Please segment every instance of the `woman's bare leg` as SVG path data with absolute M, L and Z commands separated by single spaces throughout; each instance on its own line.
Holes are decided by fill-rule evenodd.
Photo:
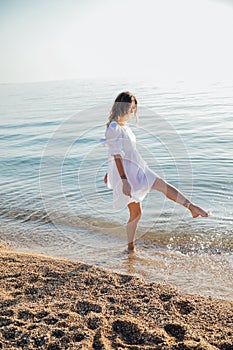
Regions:
M 129 210 L 130 214 L 130 217 L 127 224 L 127 231 L 128 245 L 128 249 L 129 251 L 133 251 L 134 249 L 134 240 L 137 227 L 142 214 L 141 204 L 139 203 L 133 202 L 129 204 L 128 205 Z
M 197 216 L 208 217 L 209 213 L 198 206 L 189 201 L 185 196 L 174 187 L 169 184 L 161 178 L 157 178 L 153 185 L 152 184 L 152 189 L 159 191 L 166 195 L 166 197 L 184 206 L 190 210 L 193 217 L 194 218 L 199 217 Z

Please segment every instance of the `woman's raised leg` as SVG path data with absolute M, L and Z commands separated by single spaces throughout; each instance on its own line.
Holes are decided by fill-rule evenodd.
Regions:
M 142 215 L 142 213 L 141 204 L 139 203 L 133 202 L 129 204 L 128 205 L 129 210 L 130 214 L 130 217 L 127 224 L 127 231 L 128 245 L 128 249 L 129 251 L 133 251 L 134 249 L 134 240 L 136 231 L 138 224 L 138 223 Z
M 156 190 L 163 193 L 168 198 L 182 205 L 190 210 L 193 217 L 194 218 L 200 216 L 204 217 L 208 217 L 210 213 L 204 210 L 190 201 L 180 192 L 174 187 L 169 184 L 161 178 L 157 178 L 152 186 L 152 189 Z

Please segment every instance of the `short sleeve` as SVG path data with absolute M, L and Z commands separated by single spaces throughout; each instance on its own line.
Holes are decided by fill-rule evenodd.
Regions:
M 106 135 L 106 142 L 109 149 L 109 154 L 113 156 L 118 154 L 122 156 L 123 158 L 125 155 L 125 154 L 123 150 L 123 141 L 122 137 L 123 137 L 121 128 L 116 121 L 112 121 L 109 126 L 106 130 L 105 137 Z

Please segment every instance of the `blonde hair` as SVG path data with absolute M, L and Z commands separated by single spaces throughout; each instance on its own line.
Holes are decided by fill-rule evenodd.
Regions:
M 138 103 L 136 98 L 133 94 L 128 91 L 124 92 L 121 92 L 117 97 L 114 102 L 109 118 L 108 117 L 107 127 L 109 127 L 109 126 L 112 121 L 116 121 L 116 123 L 119 119 L 121 117 L 128 113 L 129 111 L 130 106 L 133 101 L 135 102 L 135 107 L 134 114 L 136 121 L 138 120 L 137 113 L 137 103 Z

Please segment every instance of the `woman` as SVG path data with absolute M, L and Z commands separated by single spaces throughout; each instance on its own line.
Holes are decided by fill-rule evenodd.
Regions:
M 142 212 L 141 203 L 150 189 L 153 189 L 162 192 L 168 198 L 180 204 L 189 209 L 194 219 L 199 216 L 208 217 L 209 213 L 191 202 L 181 193 L 177 189 L 166 182 L 150 169 L 137 150 L 136 145 L 136 139 L 126 122 L 130 117 L 132 112 L 137 119 L 137 99 L 133 94 L 127 91 L 119 94 L 115 100 L 110 114 L 105 136 L 109 151 L 108 173 L 105 179 L 107 186 L 113 190 L 113 205 L 117 208 L 128 206 L 130 215 L 127 225 L 128 251 L 133 251 L 135 234 Z

